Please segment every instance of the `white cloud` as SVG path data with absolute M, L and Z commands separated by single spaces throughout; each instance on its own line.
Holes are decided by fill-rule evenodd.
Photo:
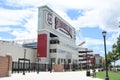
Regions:
M 36 10 L 38 6 L 44 5 L 44 4 L 49 6 L 62 17 L 66 20 L 77 29 L 80 27 L 91 27 L 100 26 L 102 30 L 103 29 L 104 29 L 108 31 L 118 31 L 117 24 L 118 26 L 118 21 L 120 18 L 120 9 L 119 11 L 120 5 L 119 0 L 87 0 L 76 0 L 72 1 L 66 0 L 7 0 L 6 5 L 18 7 L 24 7 L 22 8 L 29 6 L 27 7 L 32 6 L 34 7 L 33 10 L 35 9 Z M 21 25 L 21 20 L 26 18 L 26 16 L 30 16 L 31 14 L 33 17 L 33 12 L 28 9 L 29 10 L 7 10 L 0 8 L 0 25 Z M 70 9 L 83 9 L 85 10 L 85 14 L 83 16 L 79 16 L 77 20 L 72 20 L 67 16 L 66 11 Z M 34 18 L 36 16 L 35 14 Z M 36 12 L 37 14 L 37 11 Z M 29 25 L 29 22 L 28 23 Z M 27 26 L 27 23 L 26 24 Z
M 118 33 L 113 33 L 108 39 L 108 41 L 112 42 L 110 43 L 113 44 L 117 41 L 117 38 L 120 34 L 120 32 L 116 32 Z
M 37 16 L 36 12 L 34 12 L 31 17 L 32 18 L 28 19 L 26 24 L 22 26 L 26 27 L 25 28 L 25 30 L 21 29 L 17 29 L 13 30 L 12 34 L 17 37 L 15 38 L 18 39 L 36 39 L 37 35 Z
M 36 38 L 37 32 L 37 8 L 32 9 L 30 8 L 31 9 L 16 10 L 12 10 L 1 8 L 0 9 L 0 26 L 1 26 L 0 28 L 0 32 L 11 31 L 11 34 L 17 38 L 15 39 L 29 39 Z M 21 28 L 17 29 L 12 26 L 20 27 L 20 26 L 24 27 L 24 31 L 22 28 L 20 29 Z M 10 27 L 5 27 L 8 26 Z
M 0 32 L 7 32 L 11 31 L 11 28 L 9 27 L 0 27 Z
M 47 4 L 49 6 L 61 16 L 67 20 L 71 23 L 72 21 L 72 25 L 76 27 L 76 28 L 79 27 L 84 27 L 88 26 L 93 27 L 97 25 L 99 25 L 102 29 L 106 29 L 109 30 L 110 28 L 108 27 L 117 27 L 118 20 L 120 16 L 119 13 L 120 13 L 119 9 L 120 5 L 119 0 L 110 0 L 112 1 L 104 0 L 78 0 L 80 1 L 76 0 L 72 1 L 64 0 L 43 0 L 45 1 L 41 0 L 8 0 L 6 1 L 10 4 L 8 5 L 21 6 L 40 6 L 44 4 Z M 69 17 L 66 15 L 65 11 L 69 10 L 67 9 L 83 9 L 87 11 L 85 12 L 84 16 L 78 18 L 77 20 L 73 21 L 73 20 L 71 21 Z
M 86 47 L 90 45 L 92 46 L 99 45 L 103 45 L 104 44 L 103 41 L 104 43 L 103 39 L 98 39 L 90 38 L 86 37 L 85 39 L 86 43 L 85 47 L 86 45 Z M 106 39 L 106 45 L 113 45 L 114 42 L 113 39 Z
M 0 12 L 1 10 L 0 15 L 0 25 L 22 25 L 22 20 L 27 18 L 31 16 L 33 12 L 34 11 L 26 10 L 11 10 L 0 8 Z
M 7 3 L 6 4 L 10 6 L 14 6 L 13 5 L 16 7 L 20 7 L 25 8 L 25 7 L 34 6 L 32 7 L 36 6 L 35 7 L 39 5 L 42 5 L 43 3 L 42 4 L 43 0 L 8 0 L 6 1 Z
M 7 0 L 6 5 L 18 7 L 23 7 L 24 10 L 11 10 L 0 8 L 0 25 L 20 25 L 24 26 L 26 30 L 16 30 L 18 31 L 13 30 L 12 34 L 16 36 L 17 39 L 24 38 L 24 37 L 29 38 L 35 38 L 37 33 L 36 30 L 37 32 L 37 7 L 46 4 L 44 5 L 48 5 L 51 8 L 63 18 L 77 29 L 79 29 L 79 27 L 91 27 L 100 26 L 100 28 L 109 31 L 120 32 L 120 29 L 118 29 L 118 22 L 120 19 L 120 9 L 119 11 L 120 4 L 119 0 L 78 0 L 70 0 L 72 1 L 64 0 Z M 81 9 L 85 10 L 85 14 L 84 12 L 83 16 L 78 16 L 78 19 L 76 20 L 71 20 L 66 13 L 67 9 L 68 11 L 70 9 Z M 95 39 L 90 38 L 86 38 L 87 43 L 93 45 L 93 44 L 90 43 L 94 43 L 94 45 L 100 44 L 102 44 L 103 41 Z M 22 23 L 24 19 L 25 20 L 28 21 L 24 24 Z M 110 42 L 113 40 L 109 40 L 108 44 L 112 44 Z M 28 8 L 30 7 L 28 6 L 33 6 L 33 8 Z M 24 9 L 25 7 L 29 7 L 26 9 Z M 30 17 L 29 19 L 27 18 Z M 20 31 L 20 35 L 19 33 Z M 113 38 L 115 38 L 114 36 Z
M 43 3 L 41 4 L 46 4 L 56 12 L 63 18 L 66 20 L 77 29 L 79 29 L 79 27 L 94 27 L 99 26 L 101 29 L 106 30 L 109 32 L 119 32 L 118 27 L 118 21 L 120 21 L 120 9 L 119 11 L 120 4 L 119 0 L 109 0 L 111 1 L 107 0 L 78 0 L 80 1 L 76 0 L 72 1 L 64 0 L 45 0 L 41 2 Z M 85 14 L 84 12 L 83 16 L 78 16 L 78 19 L 76 20 L 71 20 L 66 13 L 67 9 L 68 10 L 71 9 L 81 9 L 85 10 Z
M 104 47 L 102 45 L 102 47 L 98 45 L 95 46 L 90 48 L 94 49 L 93 50 L 95 54 L 100 54 L 100 56 L 104 56 Z
M 104 56 L 104 43 L 103 39 L 97 39 L 89 38 L 85 38 L 86 44 L 84 44 L 84 48 L 85 47 L 92 49 L 93 49 L 94 53 L 97 54 L 101 54 L 99 55 Z M 108 39 L 110 38 L 106 39 L 106 43 L 107 53 L 109 50 L 110 52 L 112 47 L 111 46 L 113 45 L 114 41 L 113 42 L 111 38 L 111 40 Z

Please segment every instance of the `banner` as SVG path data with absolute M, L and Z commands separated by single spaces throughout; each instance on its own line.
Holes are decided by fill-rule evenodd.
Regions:
M 37 49 L 37 57 L 47 57 L 47 34 L 38 34 Z

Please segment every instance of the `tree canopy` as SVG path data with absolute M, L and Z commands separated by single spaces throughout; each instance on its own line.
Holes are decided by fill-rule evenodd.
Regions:
M 116 48 L 117 52 L 117 56 L 119 60 L 120 58 L 120 34 L 119 37 L 117 39 L 117 46 Z
M 114 62 L 120 59 L 120 34 L 117 38 L 117 42 L 112 45 L 112 51 L 109 51 L 107 55 L 108 60 L 108 64 L 111 64 L 111 62 Z

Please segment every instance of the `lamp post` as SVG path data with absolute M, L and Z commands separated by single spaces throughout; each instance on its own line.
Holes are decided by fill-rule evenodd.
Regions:
M 86 49 L 86 75 L 88 76 L 89 71 L 88 70 L 88 60 L 87 51 L 87 47 Z
M 52 72 L 52 57 L 50 56 L 52 56 L 50 52 L 49 57 L 49 61 L 48 72 L 49 70 L 51 74 Z
M 38 59 L 38 68 L 37 72 L 39 75 L 39 56 Z
M 52 59 L 51 57 L 50 68 L 50 73 L 52 73 Z
M 23 69 L 23 75 L 25 75 L 25 65 L 26 53 L 26 49 L 24 49 L 24 58 Z
M 106 31 L 103 31 L 102 33 L 104 40 L 104 46 L 105 56 L 105 60 L 106 66 L 105 64 L 106 68 L 106 76 L 105 80 L 109 80 L 108 71 L 108 65 L 107 61 L 106 48 Z

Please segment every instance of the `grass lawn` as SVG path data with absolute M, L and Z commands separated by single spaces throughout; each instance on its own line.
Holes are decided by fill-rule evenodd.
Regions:
M 120 80 L 120 71 L 119 73 L 117 72 L 112 72 L 110 71 L 108 72 L 109 76 L 109 80 Z M 105 80 L 106 74 L 106 72 L 104 71 L 102 72 L 97 72 L 96 75 L 97 78 L 100 78 Z

